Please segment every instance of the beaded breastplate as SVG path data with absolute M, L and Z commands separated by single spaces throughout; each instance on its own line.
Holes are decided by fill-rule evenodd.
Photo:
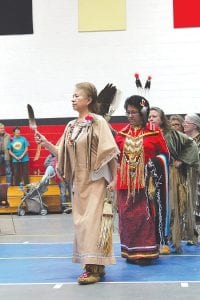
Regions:
M 144 187 L 144 159 L 143 138 L 143 134 L 142 130 L 140 130 L 135 133 L 135 137 L 133 132 L 128 132 L 128 134 L 122 133 L 121 134 L 126 136 L 123 149 L 121 165 L 121 182 L 122 184 L 127 183 L 128 189 L 128 195 L 132 194 L 133 197 L 135 194 L 135 190 Z

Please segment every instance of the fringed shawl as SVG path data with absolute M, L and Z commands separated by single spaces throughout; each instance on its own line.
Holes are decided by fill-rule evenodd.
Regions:
M 116 157 L 119 152 L 113 136 L 109 126 L 104 118 L 95 114 L 91 114 L 94 118 L 92 124 L 81 134 L 86 134 L 86 164 L 88 169 L 91 173 L 96 174 L 96 179 L 98 179 L 98 174 L 103 166 L 104 166 L 115 157 Z M 71 121 L 67 126 L 63 135 L 60 140 L 58 147 L 58 162 L 57 167 L 60 174 L 67 180 L 72 182 L 75 170 L 76 162 L 72 161 L 69 151 L 69 147 L 73 147 L 74 154 L 74 158 L 76 161 L 76 147 L 78 147 L 79 139 L 75 141 L 74 145 L 70 145 L 67 141 L 67 133 L 68 127 L 75 121 Z M 83 160 L 85 157 L 85 153 L 83 153 Z
M 94 124 L 93 128 L 94 132 L 98 137 L 98 141 L 96 155 L 96 159 L 95 163 L 92 167 L 91 171 L 97 172 L 102 167 L 114 158 L 117 158 L 118 153 L 119 155 L 119 150 L 117 146 L 113 136 L 110 128 L 108 124 L 104 118 L 100 116 L 96 115 L 97 120 Z
M 198 159 L 199 161 L 198 152 L 198 148 L 196 144 L 193 140 L 193 139 L 182 133 L 171 129 L 164 132 L 164 136 L 166 140 L 171 156 L 176 160 L 179 160 L 189 166 L 193 166 L 198 168 Z
M 58 144 L 58 148 L 57 167 L 57 171 L 59 174 L 61 176 L 66 180 L 70 182 L 72 182 L 72 174 L 73 174 L 71 165 L 70 160 L 68 149 L 66 146 L 66 138 L 67 126 Z
M 153 201 L 155 209 L 156 216 L 155 216 L 157 235 L 160 245 L 165 245 L 165 237 L 169 235 L 169 187 L 168 176 L 169 178 L 168 160 L 165 155 L 159 155 L 154 158 L 150 159 L 148 163 L 145 167 L 145 176 L 146 188 L 145 188 L 148 201 Z

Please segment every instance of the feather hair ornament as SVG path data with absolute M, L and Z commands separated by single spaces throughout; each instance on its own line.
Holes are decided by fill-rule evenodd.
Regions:
M 134 77 L 135 75 L 135 83 L 137 88 L 140 89 L 141 88 L 142 90 L 142 84 L 140 80 L 139 75 L 138 73 L 135 73 Z
M 149 89 L 150 91 L 151 83 L 151 78 L 153 77 L 149 76 L 148 75 L 147 80 L 144 87 L 145 89 Z
M 148 76 L 148 77 L 145 84 L 145 90 L 147 91 L 148 90 L 149 91 L 150 90 L 151 82 L 152 77 L 150 76 Z
M 144 89 L 143 87 L 139 77 L 139 74 L 138 73 L 134 73 L 136 74 L 134 75 L 136 80 L 135 81 L 136 86 L 138 90 L 139 94 L 144 96 L 145 95 L 150 91 L 151 83 L 151 81 L 152 77 L 150 76 L 148 76 L 146 81 L 145 84 Z
M 146 124 L 148 120 L 149 110 L 149 104 L 147 100 L 145 100 L 146 95 L 150 90 L 151 85 L 151 81 L 152 77 L 150 76 L 148 76 L 146 82 L 143 89 L 142 84 L 139 78 L 139 74 L 137 73 L 135 73 L 135 79 L 136 77 L 135 83 L 138 90 L 138 95 L 141 95 L 139 96 L 144 97 L 139 104 L 139 109 L 143 117 L 143 121 L 145 125 Z

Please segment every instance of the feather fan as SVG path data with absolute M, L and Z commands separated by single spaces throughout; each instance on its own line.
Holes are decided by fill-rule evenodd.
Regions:
M 104 117 L 110 112 L 110 108 L 115 98 L 117 92 L 117 88 L 112 84 L 107 84 L 100 92 L 97 97 L 97 113 L 103 116 Z
M 29 119 L 29 123 L 30 129 L 31 127 L 34 131 L 35 130 L 37 129 L 37 125 L 35 119 L 34 112 L 32 106 L 29 104 L 27 104 L 28 115 Z
M 27 104 L 28 115 L 29 119 L 29 127 L 33 129 L 35 131 L 37 130 L 37 126 L 35 118 L 34 111 L 31 105 L 29 104 Z M 38 160 L 40 156 L 41 148 L 41 144 L 38 144 L 37 146 L 36 153 L 34 159 L 34 161 Z

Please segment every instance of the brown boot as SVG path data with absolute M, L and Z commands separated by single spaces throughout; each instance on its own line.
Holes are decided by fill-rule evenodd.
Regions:
M 85 267 L 85 272 L 84 272 L 80 275 L 78 279 L 78 283 L 82 285 L 90 284 L 94 283 L 99 282 L 102 276 L 105 275 L 105 267 L 102 265 L 97 265 L 87 264 Z
M 161 247 L 160 245 L 159 253 L 162 255 L 169 255 L 171 251 L 170 252 L 170 247 L 167 245 L 162 245 Z
M 98 265 L 98 272 L 101 277 L 105 275 L 105 266 L 103 265 Z

